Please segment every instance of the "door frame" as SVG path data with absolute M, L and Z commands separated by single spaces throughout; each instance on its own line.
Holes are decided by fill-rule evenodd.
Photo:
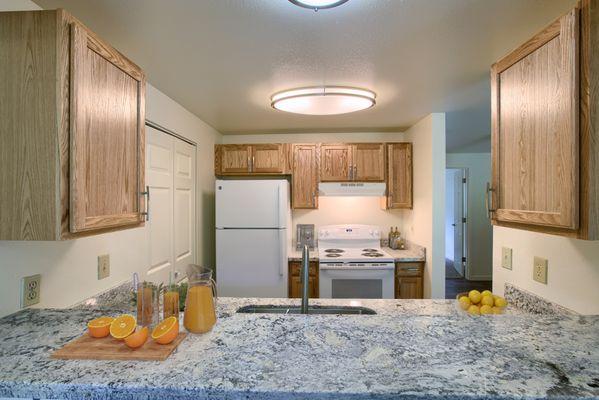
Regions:
M 456 171 L 461 171 L 462 181 L 462 197 L 461 201 L 462 215 L 463 220 L 462 225 L 462 255 L 465 259 L 465 262 L 462 262 L 463 270 L 463 278 L 468 279 L 470 258 L 469 255 L 468 232 L 468 226 L 469 218 L 468 211 L 469 177 L 469 168 L 465 167 L 446 167 L 445 171 Z M 455 230 L 454 232 L 454 244 L 455 242 Z M 456 262 L 454 252 L 454 263 Z
M 195 170 L 195 179 L 193 183 L 195 186 L 195 193 L 194 206 L 193 204 L 195 219 L 194 223 L 195 235 L 195 239 L 192 244 L 192 249 L 194 253 L 193 257 L 194 263 L 198 263 L 198 237 L 200 225 L 198 215 L 198 200 L 199 174 L 197 173 L 198 147 L 196 142 L 185 137 L 161 125 L 146 118 L 145 121 L 145 125 L 189 144 L 195 147 L 195 164 L 193 167 Z M 181 281 L 186 277 L 179 277 L 175 271 L 174 275 L 175 281 Z

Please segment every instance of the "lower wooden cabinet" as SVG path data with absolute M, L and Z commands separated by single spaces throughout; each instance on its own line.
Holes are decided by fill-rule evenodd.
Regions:
M 290 298 L 300 298 L 301 296 L 302 285 L 300 276 L 301 272 L 301 262 L 297 261 L 289 261 L 288 296 Z M 309 268 L 309 298 L 319 298 L 318 273 L 318 262 L 311 260 Z
M 423 284 L 424 262 L 396 262 L 395 277 L 395 299 L 423 299 Z

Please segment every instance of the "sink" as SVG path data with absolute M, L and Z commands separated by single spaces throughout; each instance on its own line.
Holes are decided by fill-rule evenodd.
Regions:
M 308 314 L 333 315 L 376 315 L 376 312 L 370 308 L 354 306 L 310 306 L 308 310 Z M 301 314 L 301 307 L 297 306 L 257 305 L 248 305 L 238 309 L 236 313 L 260 313 L 283 314 Z

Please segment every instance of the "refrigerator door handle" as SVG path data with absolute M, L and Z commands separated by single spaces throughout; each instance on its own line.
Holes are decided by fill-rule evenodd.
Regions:
M 284 219 L 284 215 L 283 214 L 285 207 L 283 203 L 282 189 L 283 189 L 282 185 L 278 185 L 277 192 L 277 201 L 278 207 L 277 218 L 278 222 L 277 226 L 278 228 L 282 227 L 282 223 Z
M 279 242 L 279 251 L 280 255 L 279 266 L 279 274 L 281 277 L 285 275 L 285 269 L 287 266 L 287 255 L 286 230 L 278 230 Z

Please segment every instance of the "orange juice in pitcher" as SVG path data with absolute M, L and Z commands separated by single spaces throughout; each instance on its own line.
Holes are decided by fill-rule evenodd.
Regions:
M 184 326 L 189 332 L 196 333 L 205 333 L 210 331 L 216 322 L 215 299 L 215 283 L 212 277 L 212 271 L 207 268 L 195 265 L 189 265 L 187 271 L 189 283 L 185 304 L 184 321 Z

